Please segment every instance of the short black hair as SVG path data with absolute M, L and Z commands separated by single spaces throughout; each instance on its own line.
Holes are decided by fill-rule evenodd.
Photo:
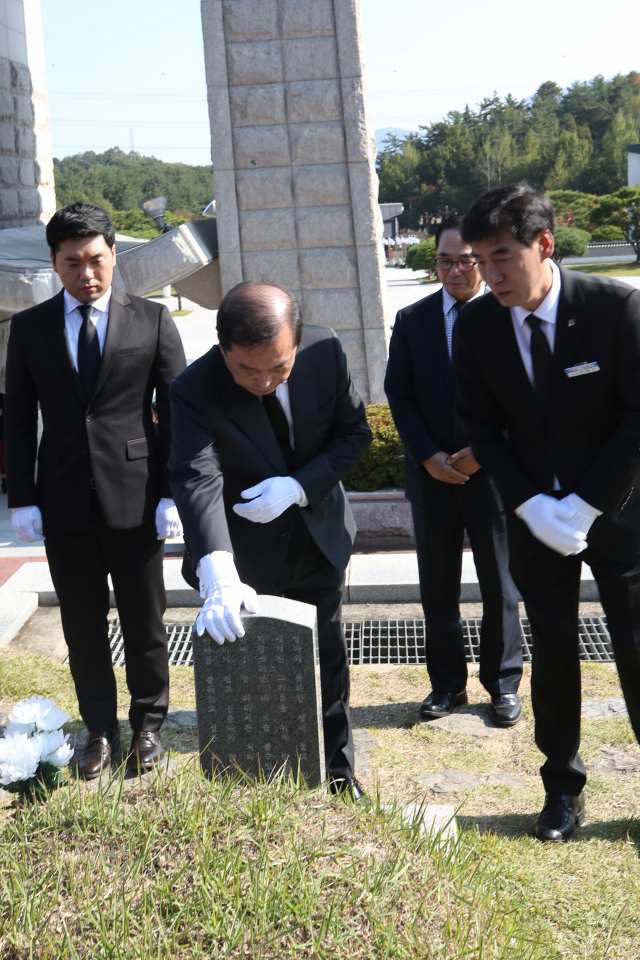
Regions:
M 302 317 L 297 301 L 283 286 L 264 277 L 261 281 L 244 281 L 239 283 L 226 294 L 218 308 L 217 321 L 218 341 L 223 350 L 229 350 L 233 345 L 244 346 L 256 346 L 270 344 L 276 339 L 285 323 L 290 325 L 295 347 L 299 346 L 302 337 L 303 325 Z M 275 316 L 267 297 L 256 296 L 255 291 L 259 288 L 275 288 L 283 293 L 288 303 L 288 308 L 282 317 Z
M 77 202 L 57 210 L 48 223 L 46 229 L 46 240 L 55 258 L 59 249 L 61 242 L 67 239 L 78 239 L 99 235 L 103 236 L 107 244 L 111 249 L 115 244 L 115 228 L 108 214 L 104 209 L 81 202 Z
M 463 215 L 454 214 L 447 217 L 442 220 L 437 229 L 435 235 L 436 249 L 438 249 L 441 235 L 448 230 L 456 230 L 461 233 L 462 229 Z
M 524 245 L 529 246 L 533 243 L 537 235 L 544 230 L 554 231 L 556 223 L 554 208 L 549 198 L 526 183 L 519 184 L 494 189 L 484 194 L 476 201 L 463 219 L 462 236 L 465 242 L 471 242 L 485 240 L 507 231 Z

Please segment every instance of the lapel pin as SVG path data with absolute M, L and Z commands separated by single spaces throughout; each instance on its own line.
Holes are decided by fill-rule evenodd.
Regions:
M 575 319 L 571 319 L 569 320 L 568 321 L 568 327 L 572 327 L 576 324 L 576 320 Z

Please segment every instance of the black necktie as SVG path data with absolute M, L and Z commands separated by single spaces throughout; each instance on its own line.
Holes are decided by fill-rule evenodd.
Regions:
M 293 462 L 293 452 L 290 441 L 290 430 L 288 421 L 283 408 L 274 391 L 273 393 L 263 396 L 263 404 L 284 458 L 288 469 L 291 469 Z
M 101 359 L 99 340 L 96 327 L 91 320 L 93 309 L 92 305 L 88 304 L 77 307 L 83 318 L 78 341 L 78 371 L 87 403 L 92 399 Z
M 525 320 L 531 330 L 531 343 L 530 343 L 536 393 L 543 412 L 546 417 L 552 366 L 552 352 L 547 338 L 541 328 L 542 321 L 532 313 Z

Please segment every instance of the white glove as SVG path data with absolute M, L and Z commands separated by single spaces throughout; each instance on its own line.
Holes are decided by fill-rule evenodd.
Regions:
M 572 493 L 558 501 L 558 513 L 567 524 L 574 529 L 581 532 L 586 536 L 595 519 L 602 514 L 602 511 L 598 510 L 590 505 L 576 494 Z
M 243 499 L 251 499 L 250 503 L 238 503 L 233 506 L 234 513 L 253 522 L 267 523 L 278 517 L 294 504 L 304 507 L 308 504 L 308 499 L 300 483 L 292 477 L 273 477 L 241 492 Z
M 586 533 L 569 525 L 566 520 L 567 507 L 560 507 L 560 501 L 553 497 L 545 494 L 538 494 L 522 504 L 514 512 L 525 522 L 533 535 L 547 546 L 564 556 L 575 555 L 587 548 Z
M 41 512 L 38 507 L 34 506 L 15 508 L 12 509 L 12 525 L 17 538 L 20 542 L 27 543 L 43 541 L 44 537 L 42 533 L 42 517 Z
M 256 613 L 258 608 L 257 595 L 253 588 L 241 582 L 236 569 L 232 554 L 226 551 L 217 551 L 202 557 L 196 571 L 200 581 L 200 594 L 206 601 L 196 620 L 196 631 L 198 636 L 202 636 L 206 630 L 217 643 L 222 645 L 226 639 L 231 642 L 244 636 L 245 632 L 240 615 L 242 605 L 250 613 Z
M 183 530 L 182 524 L 174 500 L 169 498 L 161 498 L 156 509 L 155 517 L 155 521 L 157 532 L 157 539 L 171 539 L 182 536 Z

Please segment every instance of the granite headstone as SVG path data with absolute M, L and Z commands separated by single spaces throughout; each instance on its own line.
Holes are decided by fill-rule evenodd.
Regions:
M 259 596 L 259 614 L 241 616 L 246 633 L 244 638 L 219 645 L 206 633 L 200 638 L 193 632 L 193 656 L 199 745 L 203 770 L 209 776 L 219 773 L 235 773 L 240 770 L 252 777 L 269 776 L 284 767 L 297 775 L 299 770 L 309 786 L 317 786 L 325 780 L 325 770 L 316 610 L 314 606 L 283 598 Z

